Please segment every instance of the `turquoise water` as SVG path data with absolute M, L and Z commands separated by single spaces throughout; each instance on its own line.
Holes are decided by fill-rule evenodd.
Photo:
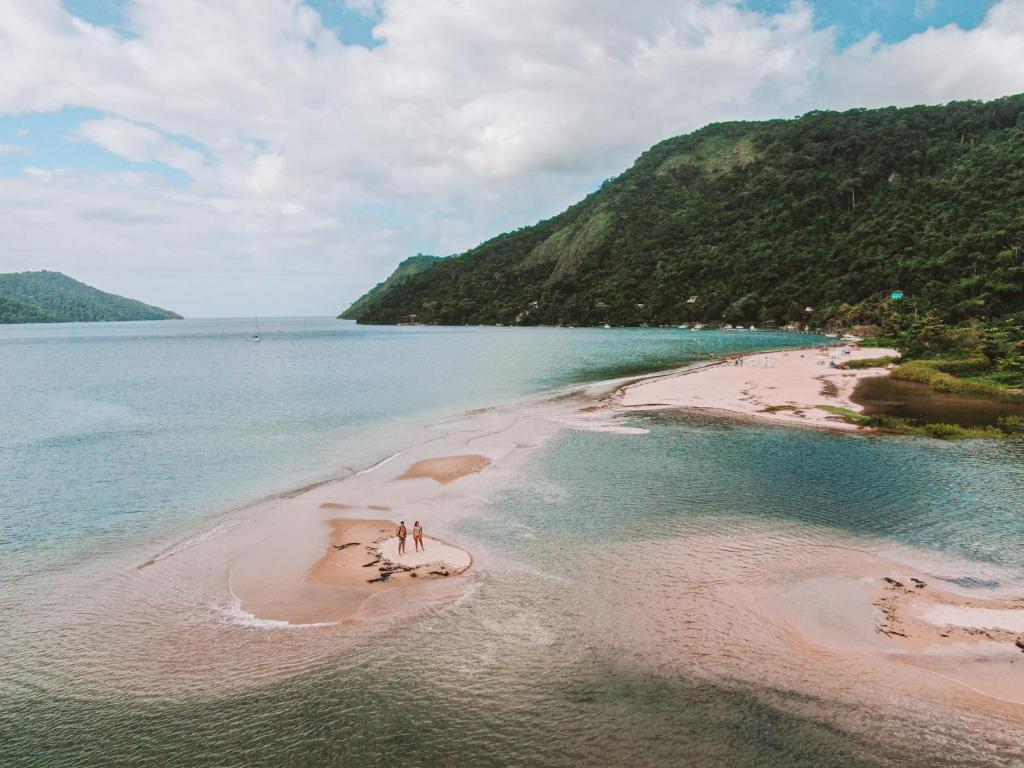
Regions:
M 977 563 L 948 578 L 978 579 L 990 565 L 1001 580 L 1024 570 L 1024 451 L 1015 443 L 878 439 L 660 414 L 630 416 L 646 435 L 564 430 L 457 531 L 470 549 L 489 555 L 472 592 L 457 604 L 265 680 L 215 692 L 126 692 L 93 667 L 79 678 L 73 671 L 97 620 L 74 621 L 75 605 L 59 620 L 32 612 L 40 591 L 88 571 L 92 583 L 103 584 L 104 560 L 151 548 L 215 521 L 222 509 L 370 464 L 400 447 L 415 428 L 431 419 L 572 384 L 732 351 L 802 343 L 802 336 L 670 330 L 364 328 L 325 319 L 265 322 L 263 344 L 246 344 L 247 322 L 221 321 L 0 329 L 2 443 L 0 501 L 0 610 L 19 650 L 0 659 L 0 765 L 603 766 L 845 766 L 1020 765 L 1024 759 L 1024 731 L 1003 722 L 996 740 L 981 713 L 936 714 L 864 673 L 849 686 L 817 677 L 790 658 L 776 628 L 716 591 L 711 579 L 752 578 L 776 561 L 850 536 L 889 542 Z M 68 651 L 53 679 L 46 656 L 31 653 L 32 624 L 60 633 Z M 254 628 L 243 641 L 259 646 L 268 635 Z M 216 674 L 245 678 L 242 668 Z
M 263 320 L 263 343 L 244 342 L 253 329 L 251 320 L 195 320 L 140 323 L 0 326 L 0 465 L 6 468 L 0 480 L 0 578 L 14 578 L 46 561 L 45 550 L 67 563 L 148 540 L 154 543 L 228 507 L 357 469 L 403 447 L 410 426 L 445 414 L 542 392 L 570 383 L 647 370 L 750 346 L 776 347 L 801 343 L 806 337 L 781 334 L 692 333 L 680 330 L 369 327 L 328 319 Z

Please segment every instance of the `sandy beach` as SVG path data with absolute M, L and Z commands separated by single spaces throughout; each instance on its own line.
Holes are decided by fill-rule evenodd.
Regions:
M 898 354 L 896 350 L 880 348 L 860 349 L 852 348 L 845 354 L 811 349 L 752 354 L 648 377 L 619 388 L 605 400 L 605 406 L 621 412 L 669 408 L 709 410 L 758 418 L 773 422 L 853 431 L 859 427 L 820 407 L 824 405 L 860 412 L 863 408 L 849 399 L 858 381 L 864 378 L 884 374 L 886 369 L 874 368 L 852 370 L 830 367 L 830 363 L 839 364 L 850 361 Z
M 311 568 L 306 577 L 308 582 L 335 587 L 361 587 L 366 584 L 379 585 L 366 594 L 371 595 L 387 585 L 393 586 L 404 580 L 416 578 L 442 578 L 463 573 L 471 567 L 473 560 L 468 552 L 428 536 L 424 536 L 424 549 L 416 553 L 413 537 L 409 535 L 406 540 L 408 552 L 398 553 L 397 522 L 386 520 L 333 519 L 328 522 L 333 530 L 326 551 L 321 559 Z

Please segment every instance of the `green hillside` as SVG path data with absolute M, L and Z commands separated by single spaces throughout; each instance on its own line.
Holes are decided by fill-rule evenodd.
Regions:
M 906 292 L 902 306 L 933 313 L 946 322 L 1001 316 L 1024 309 L 1024 95 L 987 102 L 958 102 L 943 106 L 810 113 L 798 119 L 718 124 L 660 143 L 643 154 L 630 169 L 560 215 L 492 239 L 463 254 L 435 262 L 429 269 L 364 299 L 345 314 L 365 323 L 396 323 L 415 315 L 418 322 L 451 324 L 474 323 L 657 325 L 692 321 L 769 324 L 812 321 L 877 322 L 892 308 L 891 291 Z
M 0 274 L 0 323 L 59 322 L 78 322 L 181 319 L 175 313 L 96 289 L 58 272 L 38 271 Z
M 416 255 L 403 260 L 387 279 L 379 283 L 354 302 L 340 315 L 338 319 L 356 319 L 365 308 L 370 306 L 378 300 L 390 289 L 405 282 L 409 277 L 424 271 L 433 265 L 440 257 L 422 254 Z
M 26 323 L 53 322 L 53 317 L 46 312 L 34 306 L 7 298 L 0 294 L 0 323 Z

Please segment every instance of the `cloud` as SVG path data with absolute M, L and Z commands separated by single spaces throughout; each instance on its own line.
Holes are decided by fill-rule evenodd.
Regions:
M 834 95 L 830 101 L 837 107 L 900 105 L 919 103 L 939 103 L 961 99 L 989 99 L 1024 91 L 1024 1 L 1006 0 L 992 8 L 978 27 L 967 32 L 954 25 L 929 30 L 892 45 L 882 45 L 877 36 L 871 36 L 830 59 L 825 69 L 825 81 Z
M 165 266 L 177 262 L 221 287 L 166 304 L 190 313 L 221 314 L 260 300 L 260 312 L 334 313 L 411 252 L 457 252 L 494 233 L 550 215 L 621 170 L 652 143 L 717 120 L 791 116 L 813 108 L 948 101 L 953 98 L 986 98 L 1024 90 L 1024 0 L 1002 0 L 976 30 L 940 27 L 887 46 L 876 35 L 840 52 L 832 30 L 814 27 L 812 5 L 797 1 L 778 14 L 757 13 L 732 0 L 472 0 L 347 0 L 348 7 L 377 17 L 377 48 L 343 45 L 312 8 L 296 0 L 136 0 L 126 8 L 127 37 L 70 16 L 56 0 L 0 0 L 0 46 L 10 64 L 0 82 L 0 113 L 87 107 L 105 115 L 77 126 L 73 138 L 94 143 L 132 162 L 166 164 L 191 178 L 186 191 L 151 173 L 0 178 L 0 200 L 14 205 L 18 215 L 6 222 L 0 268 L 44 266 L 126 275 L 139 284 L 182 288 Z M 67 235 L 38 247 L 30 223 L 42 220 Z M 100 217 L 90 199 L 99 195 L 118 202 Z
M 92 142 L 112 153 L 135 162 L 157 162 L 185 172 L 194 177 L 200 177 L 205 161 L 200 152 L 182 146 L 164 136 L 159 131 L 118 118 L 106 118 L 86 121 L 80 124 L 72 135 L 75 139 Z
M 27 152 L 27 148 L 21 145 L 2 143 L 0 143 L 0 157 L 25 153 Z

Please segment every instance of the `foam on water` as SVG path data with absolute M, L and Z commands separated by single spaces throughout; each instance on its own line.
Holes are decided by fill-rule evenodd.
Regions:
M 234 592 L 229 578 L 228 586 L 231 596 L 231 602 L 228 606 L 212 604 L 212 607 L 229 622 L 237 626 L 249 628 L 269 630 L 295 630 L 320 628 L 336 626 L 338 622 L 293 623 L 286 621 L 260 618 L 242 608 L 241 600 Z

